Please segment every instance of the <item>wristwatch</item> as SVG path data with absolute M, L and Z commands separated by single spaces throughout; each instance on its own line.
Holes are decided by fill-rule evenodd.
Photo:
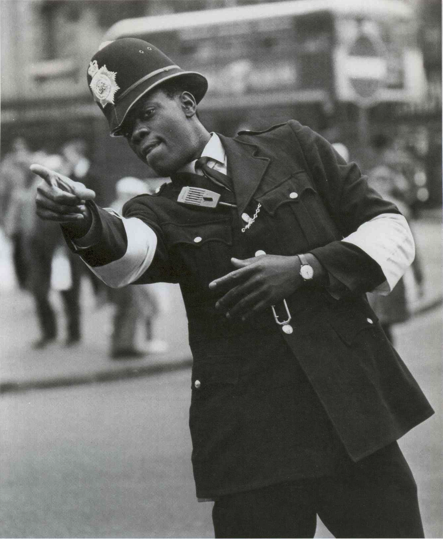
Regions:
M 314 276 L 314 269 L 309 263 L 305 255 L 301 253 L 298 257 L 300 261 L 301 265 L 300 268 L 299 273 L 303 280 L 307 282 L 312 281 L 312 280 Z

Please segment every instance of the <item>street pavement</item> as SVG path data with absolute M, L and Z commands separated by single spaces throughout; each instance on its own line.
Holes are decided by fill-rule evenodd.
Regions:
M 166 353 L 149 355 L 140 360 L 112 361 L 109 357 L 109 349 L 112 309 L 110 305 L 96 305 L 88 281 L 83 282 L 82 296 L 84 337 L 79 346 L 64 348 L 62 341 L 42 350 L 32 350 L 30 344 L 39 338 L 32 299 L 15 287 L 9 259 L 8 245 L 0 241 L 0 291 L 1 297 L 0 320 L 2 331 L 2 341 L 0 369 L 0 394 L 6 392 L 110 381 L 122 378 L 150 375 L 160 372 L 188 368 L 191 364 L 191 354 L 187 340 L 187 321 L 178 286 L 161 284 L 160 292 L 167 300 L 155 325 L 155 337 L 167 341 L 169 347 Z M 435 212 L 417 221 L 413 227 L 425 274 L 425 296 L 419 299 L 411 286 L 410 301 L 414 312 L 421 313 L 441 304 L 443 290 L 442 269 L 442 232 L 440 214 Z M 53 300 L 62 326 L 64 319 L 59 296 L 53 291 Z M 394 331 L 402 331 L 399 325 Z
M 190 395 L 190 370 L 159 376 L 146 377 L 103 384 L 87 384 L 41 391 L 11 392 L 0 398 L 0 423 L 2 427 L 0 459 L 0 536 L 9 538 L 40 537 L 60 538 L 65 537 L 212 537 L 211 503 L 197 503 L 190 460 L 191 443 L 188 425 L 188 414 Z

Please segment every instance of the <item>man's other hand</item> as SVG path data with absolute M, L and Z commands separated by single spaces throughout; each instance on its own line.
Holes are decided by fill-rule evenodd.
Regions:
M 78 230 L 82 230 L 86 233 L 90 225 L 91 219 L 91 214 L 89 209 L 85 206 L 85 202 L 95 198 L 95 192 L 79 182 L 76 182 L 65 176 L 40 165 L 35 164 L 30 167 L 31 171 L 41 177 L 44 180 L 37 186 L 36 205 L 36 212 L 39 217 L 44 220 L 54 221 L 64 225 L 68 224 Z
M 263 255 L 257 257 L 241 260 L 235 258 L 231 260 L 236 270 L 210 283 L 209 288 L 225 294 L 216 302 L 216 308 L 226 313 L 229 318 L 240 318 L 245 320 L 257 313 L 275 304 L 294 293 L 304 283 L 299 274 L 300 263 L 297 256 Z

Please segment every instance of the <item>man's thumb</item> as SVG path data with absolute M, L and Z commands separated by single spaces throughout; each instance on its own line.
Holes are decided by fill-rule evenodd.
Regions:
M 79 199 L 84 200 L 94 200 L 96 196 L 96 193 L 92 190 L 88 188 L 83 184 L 78 182 L 72 182 L 72 188 L 71 186 L 72 191 Z

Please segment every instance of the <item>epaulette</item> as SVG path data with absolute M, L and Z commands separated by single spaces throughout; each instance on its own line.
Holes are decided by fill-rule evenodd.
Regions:
M 237 133 L 237 135 L 258 135 L 266 133 L 274 130 L 283 126 L 287 124 L 287 122 L 282 122 L 284 123 L 277 124 L 270 127 L 264 130 L 257 131 L 249 130 L 242 130 Z

